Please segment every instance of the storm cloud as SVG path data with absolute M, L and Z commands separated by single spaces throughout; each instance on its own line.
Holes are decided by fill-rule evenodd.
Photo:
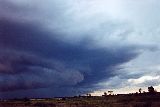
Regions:
M 116 69 L 113 67 L 115 67 L 122 63 L 129 61 L 137 55 L 131 48 L 127 48 L 119 49 L 119 51 L 115 51 L 94 48 L 92 49 L 88 48 L 85 44 L 79 44 L 75 45 L 68 43 L 62 41 L 55 38 L 50 39 L 51 34 L 41 30 L 37 27 L 32 29 L 33 25 L 25 25 L 16 23 L 12 23 L 8 21 L 2 21 L 1 24 L 1 34 L 0 38 L 1 44 L 0 60 L 1 64 L 0 66 L 1 82 L 1 91 L 25 90 L 30 89 L 46 88 L 50 87 L 57 90 L 58 86 L 60 89 L 70 87 L 68 90 L 76 87 L 80 93 L 85 92 L 85 87 L 86 87 L 87 92 L 89 87 L 94 89 L 94 85 L 99 82 L 104 80 L 114 75 L 112 72 Z M 122 54 L 125 57 L 121 57 Z M 81 89 L 82 86 L 84 89 Z M 63 92 L 59 92 L 60 94 Z
M 33 97 L 42 97 L 65 96 L 83 94 L 87 92 L 92 92 L 99 89 L 116 88 L 124 87 L 128 85 L 130 79 L 137 79 L 149 75 L 154 76 L 159 73 L 157 57 L 159 53 L 159 15 L 156 14 L 159 4 L 157 0 L 152 1 L 148 0 L 147 1 L 115 0 L 111 1 L 107 0 L 100 0 L 102 1 L 95 0 L 91 1 L 87 0 L 76 1 L 72 0 L 66 1 L 62 0 L 54 1 L 48 0 L 44 1 L 40 0 L 13 0 L 0 0 L 0 85 L 1 97 L 22 97 L 26 96 Z M 147 79 L 144 84 L 150 84 Z M 149 71 L 154 68 L 152 75 Z M 154 84 L 159 84 L 157 80 L 155 80 Z M 151 59 L 156 61 L 149 62 Z M 140 13 L 137 9 L 141 9 Z

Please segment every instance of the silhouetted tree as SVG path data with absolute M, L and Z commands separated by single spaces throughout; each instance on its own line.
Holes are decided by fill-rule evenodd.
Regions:
M 142 93 L 142 89 L 140 87 L 139 92 L 140 93 Z
M 108 91 L 109 95 L 112 95 L 113 93 L 113 91 Z
M 89 93 L 85 94 L 89 97 L 91 97 L 91 94 Z
M 107 96 L 107 94 L 108 93 L 104 92 L 104 96 Z
M 155 91 L 153 87 L 153 86 L 149 87 L 148 88 L 148 92 L 151 93 L 155 93 Z

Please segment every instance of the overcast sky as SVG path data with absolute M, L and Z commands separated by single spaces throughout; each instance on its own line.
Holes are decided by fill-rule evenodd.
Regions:
M 131 89 L 130 87 L 135 88 L 153 86 L 159 89 L 160 81 L 160 49 L 159 51 L 160 43 L 160 16 L 159 12 L 160 8 L 160 4 L 159 0 L 0 0 L 0 97 L 3 98 L 28 97 L 45 97 L 66 96 L 70 96 L 101 91 L 102 90 L 116 90 L 121 89 L 129 92 Z

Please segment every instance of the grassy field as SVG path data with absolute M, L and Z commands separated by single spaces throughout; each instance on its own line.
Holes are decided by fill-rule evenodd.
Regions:
M 78 97 L 62 98 L 44 99 L 32 99 L 14 100 L 5 100 L 0 102 L 0 107 L 160 107 L 160 95 L 118 95 L 120 96 L 115 96 L 97 97 Z

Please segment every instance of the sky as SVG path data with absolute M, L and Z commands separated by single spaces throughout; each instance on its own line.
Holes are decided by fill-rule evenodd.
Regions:
M 113 90 L 118 93 L 127 93 L 132 91 L 136 92 L 141 87 L 145 89 L 149 86 L 153 86 L 160 91 L 160 20 L 160 13 L 159 15 L 160 4 L 159 0 L 0 0 L 0 98 L 4 98 L 43 97 L 73 96 L 76 95 L 90 93 L 102 93 L 108 90 Z

